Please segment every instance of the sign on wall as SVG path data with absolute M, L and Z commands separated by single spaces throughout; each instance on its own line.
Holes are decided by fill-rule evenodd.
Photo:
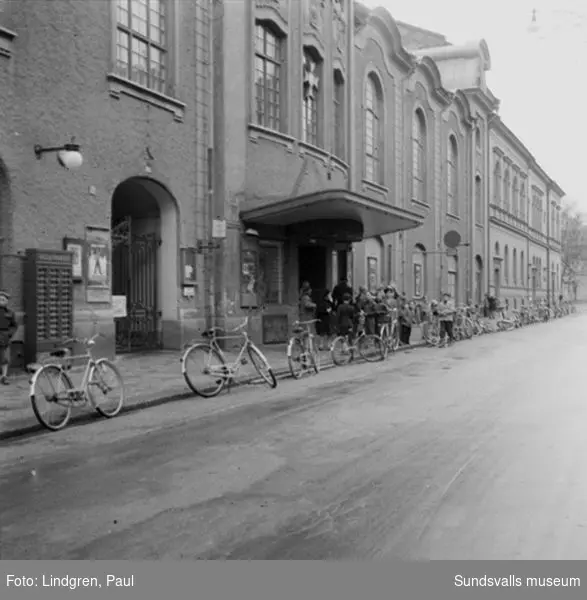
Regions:
M 86 227 L 86 286 L 87 302 L 92 303 L 110 303 L 111 277 L 111 249 L 110 230 L 102 228 Z

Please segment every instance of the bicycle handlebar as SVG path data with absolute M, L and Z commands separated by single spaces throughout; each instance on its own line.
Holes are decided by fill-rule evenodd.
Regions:
M 91 346 L 95 344 L 98 337 L 106 337 L 102 334 L 98 333 L 93 336 L 89 338 L 68 338 L 64 339 L 61 343 L 65 345 L 66 344 L 79 343 L 87 346 Z

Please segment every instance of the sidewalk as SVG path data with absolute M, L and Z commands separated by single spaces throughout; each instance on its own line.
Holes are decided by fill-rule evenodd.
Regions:
M 139 410 L 174 400 L 181 400 L 194 396 L 182 377 L 179 351 L 160 351 L 162 352 L 118 356 L 116 362 L 125 383 L 127 397 L 123 412 Z M 33 413 L 29 398 L 29 376 L 23 373 L 19 373 L 12 377 L 10 386 L 0 386 L 0 440 L 28 434 L 43 429 L 38 423 Z M 270 345 L 261 347 L 279 380 L 290 376 L 286 353 L 286 345 Z M 235 386 L 229 392 L 221 391 L 220 400 L 226 393 L 238 393 L 238 386 L 257 381 L 259 378 L 250 361 L 242 367 Z M 71 422 L 87 421 L 101 419 L 91 407 L 73 408 Z M 321 352 L 320 361 L 321 370 L 333 367 L 329 351 Z M 420 328 L 415 328 L 412 337 L 412 343 L 415 348 L 421 343 Z M 81 370 L 73 368 L 71 374 L 74 384 L 78 384 L 81 377 Z M 236 351 L 226 351 L 228 360 L 235 360 Z

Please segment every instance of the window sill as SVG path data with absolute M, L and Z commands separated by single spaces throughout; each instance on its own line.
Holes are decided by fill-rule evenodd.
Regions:
M 13 46 L 14 40 L 18 37 L 16 33 L 4 27 L 0 26 L 0 57 L 11 58 L 13 53 Z
M 485 228 L 484 227 L 483 223 L 476 222 L 476 227 L 481 229 Z
M 278 131 L 274 130 L 258 125 L 249 122 L 249 138 L 253 143 L 257 143 L 259 139 L 266 139 L 280 144 L 285 147 L 291 152 L 293 152 L 294 145 L 296 141 L 293 137 Z
M 446 213 L 448 217 L 454 220 L 459 221 L 461 220 L 461 217 L 453 213 L 449 212 Z
M 170 112 L 174 115 L 174 120 L 178 122 L 183 122 L 185 113 L 186 104 L 179 100 L 153 90 L 129 80 L 114 73 L 108 73 L 107 78 L 109 85 L 109 92 L 110 96 L 118 100 L 123 95 L 128 96 L 157 107 L 163 110 Z

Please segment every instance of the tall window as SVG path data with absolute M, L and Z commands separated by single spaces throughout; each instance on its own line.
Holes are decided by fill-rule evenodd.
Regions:
M 262 301 L 267 304 L 283 304 L 283 299 L 284 280 L 283 271 L 283 247 L 281 242 L 270 242 L 262 241 L 260 245 L 259 259 L 261 291 Z
M 504 175 L 503 182 L 503 207 L 508 213 L 510 210 L 510 171 L 506 168 Z
M 255 50 L 255 115 L 257 124 L 279 132 L 281 125 L 282 80 L 281 75 L 283 56 L 283 40 L 267 23 L 259 22 L 256 25 Z
M 477 151 L 481 151 L 482 140 L 481 137 L 481 131 L 480 127 L 477 127 L 475 133 L 475 142 Z
M 514 286 L 517 285 L 517 272 L 518 268 L 517 255 L 517 251 L 514 247 L 512 254 L 512 282 Z
M 319 142 L 319 106 L 321 61 L 317 53 L 311 48 L 305 48 L 304 53 L 303 76 L 303 140 L 307 143 L 318 146 Z
M 337 157 L 343 160 L 345 159 L 345 133 L 346 129 L 345 124 L 345 116 L 344 112 L 345 108 L 344 98 L 345 90 L 345 84 L 342 74 L 339 70 L 335 70 L 333 79 L 334 89 L 333 97 L 334 103 L 334 152 Z
M 525 186 L 522 182 L 520 189 L 520 200 L 519 204 L 520 210 L 520 218 L 523 220 L 527 219 L 526 218 L 526 195 Z
M 526 282 L 524 278 L 526 271 L 526 267 L 524 262 L 525 258 L 524 251 L 521 251 L 520 256 L 520 280 L 523 287 L 526 287 Z
M 503 265 L 504 263 L 504 281 L 506 285 L 509 283 L 509 249 L 507 245 L 505 245 L 504 250 Z
M 412 196 L 415 201 L 426 202 L 427 146 L 427 139 L 426 122 L 422 109 L 418 109 L 413 113 L 412 132 Z
M 382 183 L 382 177 L 381 162 L 382 158 L 383 120 L 383 108 L 382 91 L 379 80 L 374 74 L 370 74 L 366 81 L 365 98 L 365 178 L 375 183 Z
M 447 209 L 450 214 L 458 215 L 458 149 L 455 137 L 451 135 L 448 142 L 447 169 L 447 196 L 448 200 L 447 205 Z
M 482 180 L 479 174 L 475 178 L 475 203 L 476 223 L 483 223 L 484 217 L 484 210 L 483 195 Z
M 497 157 L 494 167 L 494 171 L 493 175 L 494 183 L 493 198 L 494 204 L 499 205 L 501 197 L 501 168 L 500 163 Z
M 414 248 L 412 256 L 413 272 L 413 296 L 417 298 L 422 297 L 426 294 L 426 279 L 427 275 L 426 270 L 426 251 L 423 245 L 417 244 Z
M 457 258 L 453 256 L 449 256 L 447 269 L 448 275 L 448 293 L 450 293 L 452 298 L 455 303 L 458 303 L 458 267 Z
M 513 183 L 512 209 L 512 213 L 516 216 L 518 216 L 519 204 L 519 185 L 517 176 L 514 176 Z
M 167 68 L 168 52 L 166 0 L 117 0 L 116 61 L 116 70 L 117 74 L 141 85 L 162 93 L 167 92 L 168 82 Z

